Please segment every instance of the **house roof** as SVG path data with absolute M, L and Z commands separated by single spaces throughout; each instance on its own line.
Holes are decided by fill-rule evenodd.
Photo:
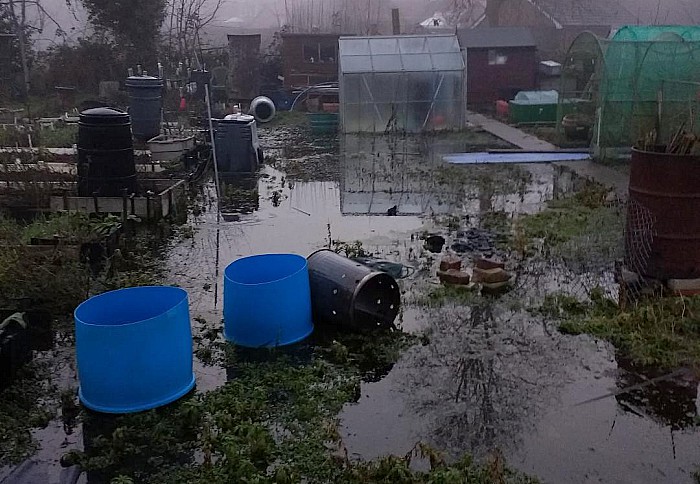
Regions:
M 466 49 L 475 48 L 491 48 L 514 47 L 535 47 L 536 43 L 529 28 L 523 27 L 486 27 L 482 28 L 470 28 L 458 29 L 457 34 L 459 41 L 461 47 Z
M 546 14 L 550 16 L 554 22 L 563 25 L 619 25 L 632 22 L 636 17 L 624 6 L 620 0 L 526 0 Z
M 654 24 L 669 25 L 673 24 L 682 25 L 695 25 L 700 24 L 700 11 L 697 0 L 664 0 L 660 2 L 659 0 L 618 0 L 634 17 L 633 23 L 642 25 L 649 24 Z

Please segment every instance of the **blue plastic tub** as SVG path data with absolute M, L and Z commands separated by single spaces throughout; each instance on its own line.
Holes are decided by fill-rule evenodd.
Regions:
M 241 258 L 228 265 L 224 273 L 224 334 L 227 339 L 239 345 L 252 348 L 281 346 L 295 343 L 304 339 L 313 332 L 309 278 L 306 259 L 302 256 L 291 254 L 265 254 Z
M 147 286 L 116 290 L 93 297 L 79 305 L 75 310 L 76 350 L 80 386 L 79 397 L 85 406 L 95 411 L 109 413 L 130 413 L 154 408 L 173 402 L 187 393 L 194 387 L 195 381 L 192 365 L 192 341 L 187 292 L 177 287 Z

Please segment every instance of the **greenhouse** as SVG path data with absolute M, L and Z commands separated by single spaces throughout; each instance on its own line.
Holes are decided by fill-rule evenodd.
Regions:
M 610 39 L 601 39 L 588 32 L 580 34 L 571 45 L 563 66 L 559 102 L 558 119 L 575 116 L 578 122 L 591 125 L 591 140 L 594 152 L 603 159 L 626 151 L 638 141 L 652 135 L 658 144 L 668 143 L 673 135 L 680 129 L 699 131 L 700 127 L 700 83 L 700 26 L 626 26 L 617 31 Z
M 464 63 L 456 35 L 431 35 L 425 36 L 340 37 L 339 45 L 340 122 L 344 132 L 421 132 L 462 128 L 464 118 Z

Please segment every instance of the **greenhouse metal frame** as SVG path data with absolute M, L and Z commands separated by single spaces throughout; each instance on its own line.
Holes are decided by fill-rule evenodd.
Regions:
M 465 68 L 457 37 L 453 35 L 409 35 L 403 36 L 359 37 L 341 37 L 339 41 L 339 71 L 340 121 L 343 131 L 348 133 L 371 132 L 375 133 L 392 132 L 404 132 L 413 133 L 462 128 L 464 124 L 465 108 L 464 84 Z

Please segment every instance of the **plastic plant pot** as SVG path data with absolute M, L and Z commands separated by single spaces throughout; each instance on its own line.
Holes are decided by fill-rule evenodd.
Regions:
M 192 339 L 187 292 L 177 287 L 145 286 L 112 291 L 90 298 L 75 309 L 76 351 L 80 385 L 79 398 L 88 409 L 105 413 L 130 413 L 151 409 L 173 402 L 189 392 L 194 387 L 195 381 L 192 365 Z
M 306 259 L 302 256 L 291 254 L 262 254 L 238 259 L 227 266 L 224 273 L 224 334 L 227 339 L 241 346 L 253 348 L 282 346 L 300 342 L 313 332 L 309 278 Z

